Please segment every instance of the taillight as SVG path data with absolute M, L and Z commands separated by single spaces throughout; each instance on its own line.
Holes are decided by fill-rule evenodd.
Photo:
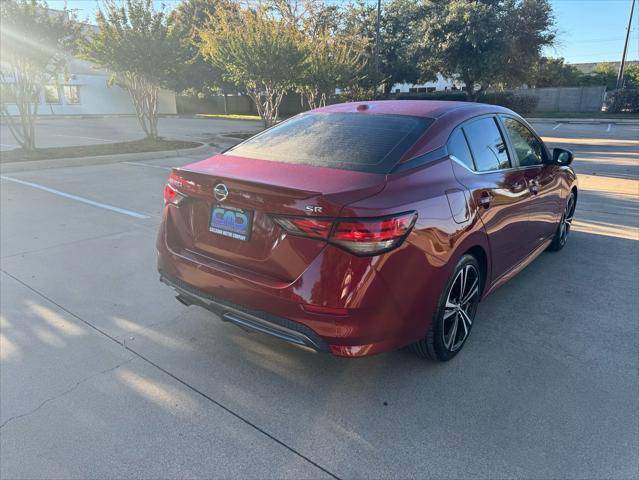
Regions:
M 289 233 L 315 238 L 328 239 L 333 224 L 332 220 L 317 219 L 308 217 L 274 217 L 274 219 L 283 229 Z
M 167 183 L 164 188 L 164 204 L 173 204 L 177 205 L 185 196 L 178 191 L 188 182 L 182 177 L 181 177 L 174 172 L 172 172 L 169 178 Z
M 397 248 L 411 231 L 417 218 L 417 212 L 409 212 L 391 216 L 377 218 L 355 219 L 319 219 L 308 217 L 274 217 L 275 221 L 288 233 L 313 238 L 325 239 L 334 244 L 357 255 L 376 255 Z
M 343 220 L 337 221 L 333 232 L 330 238 L 332 242 L 354 253 L 362 255 L 369 255 L 381 253 L 398 247 L 413 227 L 417 216 L 416 212 L 412 212 L 391 217 L 376 219 L 354 220 Z

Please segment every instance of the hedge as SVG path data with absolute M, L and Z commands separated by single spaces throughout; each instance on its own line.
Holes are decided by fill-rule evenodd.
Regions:
M 616 90 L 607 94 L 604 108 L 607 112 L 614 113 L 620 113 L 624 112 L 635 113 L 639 112 L 639 89 L 624 89 L 622 90 Z

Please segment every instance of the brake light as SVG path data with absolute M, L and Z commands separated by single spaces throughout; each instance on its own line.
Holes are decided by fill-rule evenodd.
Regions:
M 175 198 L 179 195 L 177 191 L 172 187 L 168 184 L 167 183 L 164 187 L 164 203 L 165 205 L 174 202 Z
M 287 232 L 308 237 L 327 239 L 329 236 L 333 224 L 332 220 L 317 219 L 308 217 L 274 217 L 275 221 Z
M 397 248 L 411 231 L 417 218 L 416 211 L 386 217 L 359 219 L 321 219 L 306 217 L 274 217 L 275 221 L 288 233 L 312 238 L 325 239 L 339 247 L 358 255 L 376 255 Z
M 182 177 L 181 177 L 174 172 L 172 172 L 169 178 L 167 183 L 164 187 L 164 204 L 173 204 L 177 205 L 185 197 L 178 190 L 185 186 L 188 182 Z
M 332 242 L 356 254 L 365 255 L 378 254 L 398 247 L 413 227 L 417 216 L 416 212 L 412 212 L 391 217 L 376 219 L 337 221 L 333 232 L 330 238 Z

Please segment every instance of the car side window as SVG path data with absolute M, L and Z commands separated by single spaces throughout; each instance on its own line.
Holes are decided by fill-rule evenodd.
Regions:
M 523 123 L 511 118 L 504 118 L 504 123 L 509 134 L 518 158 L 520 166 L 529 166 L 538 165 L 543 163 L 543 147 L 541 143 L 529 129 Z
M 473 159 L 467 142 L 461 129 L 458 129 L 450 136 L 447 147 L 450 155 L 455 157 L 470 169 L 475 170 Z
M 466 135 L 475 163 L 477 171 L 488 171 L 508 168 L 511 166 L 505 141 L 498 127 L 495 118 L 482 118 L 464 126 L 463 129 Z

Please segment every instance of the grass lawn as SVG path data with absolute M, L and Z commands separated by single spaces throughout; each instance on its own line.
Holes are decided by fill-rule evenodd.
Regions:
M 17 162 L 21 161 L 84 157 L 132 153 L 152 152 L 187 149 L 197 147 L 201 145 L 200 143 L 182 141 L 159 139 L 156 140 L 144 139 L 134 141 L 114 143 L 91 145 L 60 147 L 40 148 L 30 151 L 19 149 L 0 152 L 0 163 Z
M 597 112 L 533 112 L 523 116 L 527 118 L 564 118 L 587 119 L 593 118 L 598 119 L 610 119 L 608 120 L 627 119 L 635 120 L 639 119 L 639 113 L 619 113 Z

